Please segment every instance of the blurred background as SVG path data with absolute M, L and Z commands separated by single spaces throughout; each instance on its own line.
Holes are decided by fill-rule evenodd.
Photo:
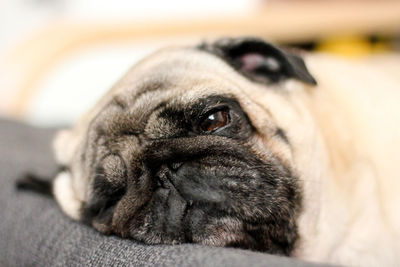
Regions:
M 0 117 L 22 120 L 40 126 L 70 125 L 80 114 L 86 110 L 126 72 L 129 67 L 142 57 L 160 47 L 171 44 L 192 42 L 227 36 L 258 36 L 280 44 L 297 46 L 303 49 L 330 53 L 353 60 L 360 60 L 372 56 L 400 54 L 400 1 L 387 0 L 218 0 L 187 1 L 183 0 L 149 0 L 143 1 L 127 0 L 0 0 Z

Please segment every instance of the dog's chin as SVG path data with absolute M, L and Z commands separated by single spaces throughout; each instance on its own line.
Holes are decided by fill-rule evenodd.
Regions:
M 245 225 L 245 223 L 234 216 L 218 214 L 213 203 L 206 203 L 196 204 L 188 202 L 177 192 L 175 188 L 159 188 L 154 193 L 146 207 L 142 208 L 123 226 L 117 234 L 129 238 L 148 244 L 165 244 L 169 245 L 187 243 L 194 243 L 206 245 L 229 247 L 236 247 L 255 250 L 265 250 L 262 244 L 258 242 L 256 238 L 251 235 L 251 231 L 245 232 L 251 228 Z
M 146 207 L 139 210 L 125 226 L 119 234 L 147 244 L 169 244 L 196 243 L 204 245 L 236 247 L 258 250 L 263 250 L 263 248 L 250 233 L 245 231 L 246 227 L 242 221 L 232 216 L 220 214 L 216 211 L 214 203 L 199 203 L 195 204 L 187 201 L 179 194 L 175 188 L 159 188 L 154 193 Z
M 168 188 L 160 187 L 154 191 L 154 192 L 147 203 L 134 214 L 129 222 L 122 226 L 122 234 L 139 241 L 149 244 L 172 244 L 188 242 L 189 237 L 187 234 L 185 224 L 189 205 L 178 193 L 174 188 Z

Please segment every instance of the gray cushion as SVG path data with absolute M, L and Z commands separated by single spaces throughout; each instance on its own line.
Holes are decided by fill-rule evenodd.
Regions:
M 41 195 L 25 191 L 16 191 L 15 186 L 15 180 L 26 172 L 30 171 L 50 178 L 55 172 L 56 167 L 50 151 L 50 141 L 55 132 L 55 129 L 40 129 L 12 121 L 0 120 L 0 266 L 111 266 L 217 266 L 309 266 L 311 264 L 284 257 L 280 257 L 241 249 L 208 247 L 190 244 L 170 246 L 150 246 L 137 243 L 131 240 L 124 240 L 114 236 L 103 236 L 91 228 L 71 220 L 61 213 L 54 200 Z

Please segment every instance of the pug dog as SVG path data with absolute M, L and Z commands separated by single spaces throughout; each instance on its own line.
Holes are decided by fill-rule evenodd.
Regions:
M 369 66 L 322 55 L 302 54 L 296 51 L 279 48 L 259 38 L 227 38 L 194 46 L 164 48 L 139 62 L 71 129 L 61 131 L 54 141 L 54 151 L 61 170 L 48 187 L 64 213 L 73 219 L 89 224 L 101 233 L 112 234 L 150 244 L 198 243 L 204 245 L 236 247 L 295 257 L 312 261 L 360 266 L 394 266 L 400 263 L 400 86 L 396 76 L 391 77 L 377 65 Z M 32 179 L 24 184 L 36 184 Z

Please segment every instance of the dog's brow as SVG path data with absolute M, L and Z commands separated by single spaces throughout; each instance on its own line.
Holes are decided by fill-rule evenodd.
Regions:
M 136 99 L 136 100 L 142 97 L 142 95 L 149 93 L 166 88 L 166 86 L 165 82 L 159 81 L 147 81 L 137 86 L 137 92 L 135 96 L 134 94 L 134 99 Z
M 123 110 L 125 110 L 127 107 L 127 103 L 122 99 L 120 98 L 122 97 L 116 96 L 112 99 L 111 103 L 118 106 L 119 107 Z

